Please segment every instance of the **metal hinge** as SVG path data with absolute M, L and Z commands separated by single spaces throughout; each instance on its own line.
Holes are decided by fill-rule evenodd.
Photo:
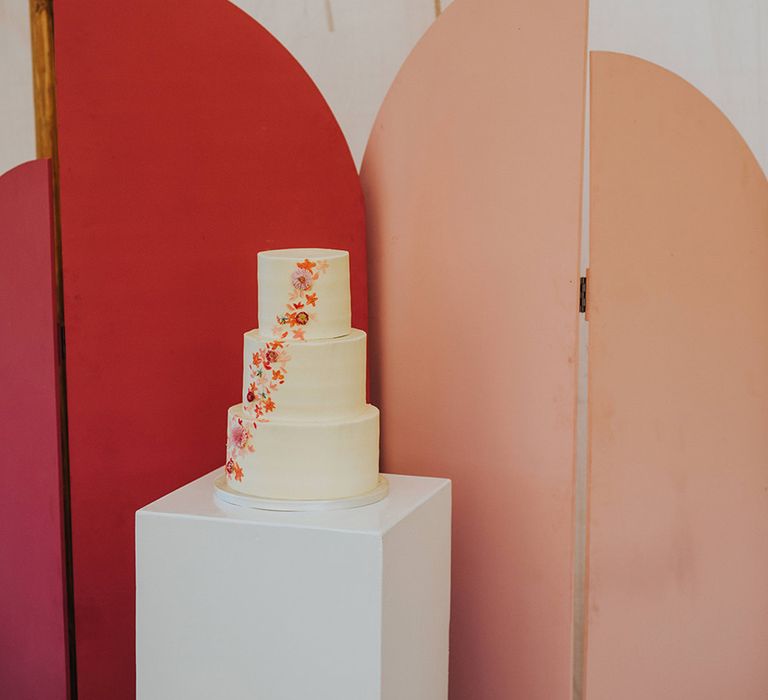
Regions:
M 587 277 L 580 277 L 579 298 L 579 313 L 586 313 L 587 293 Z

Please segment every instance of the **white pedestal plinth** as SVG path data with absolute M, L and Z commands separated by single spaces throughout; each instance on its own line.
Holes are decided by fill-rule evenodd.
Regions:
M 219 469 L 136 512 L 137 616 L 137 696 L 139 700 L 439 700 L 447 699 L 450 566 L 450 482 L 442 479 L 389 475 L 390 495 L 381 502 L 361 508 L 326 512 L 269 512 L 228 505 L 214 498 L 213 483 Z

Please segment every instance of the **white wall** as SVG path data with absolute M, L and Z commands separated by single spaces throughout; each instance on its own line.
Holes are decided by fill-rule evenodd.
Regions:
M 28 0 L 0 0 L 0 174 L 21 163 L 35 158 L 35 129 L 32 64 L 30 40 L 29 5 Z
M 768 174 L 768 0 L 603 0 L 591 0 L 590 9 L 589 45 L 591 50 L 607 50 L 628 53 L 661 65 L 687 80 L 714 102 L 732 122 L 747 142 L 760 163 L 764 172 Z
M 350 146 L 355 162 L 359 167 L 374 119 L 389 87 L 407 55 L 440 12 L 452 0 L 232 0 L 232 2 L 257 20 L 289 50 L 316 83 L 337 118 Z
M 590 50 L 616 50 L 651 60 L 681 75 L 712 99 L 737 127 L 768 174 L 768 0 L 590 0 Z M 435 18 L 438 7 L 444 9 L 452 0 L 234 0 L 235 4 L 259 21 L 291 51 L 317 84 L 339 120 L 358 166 L 379 105 L 404 59 Z M 0 173 L 35 156 L 34 116 L 28 0 L 0 0 Z

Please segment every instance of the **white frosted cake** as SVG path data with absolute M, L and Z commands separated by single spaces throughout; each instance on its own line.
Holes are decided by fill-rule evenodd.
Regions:
M 324 249 L 285 249 L 259 252 L 258 261 L 259 328 L 244 334 L 243 389 L 241 403 L 229 408 L 228 419 L 226 476 L 230 489 L 261 498 L 311 500 L 348 498 L 372 491 L 378 484 L 379 439 L 379 411 L 365 400 L 366 368 L 366 333 L 351 328 L 349 258 L 347 251 Z

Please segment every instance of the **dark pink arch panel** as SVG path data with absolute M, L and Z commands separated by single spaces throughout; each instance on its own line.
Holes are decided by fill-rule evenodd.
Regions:
M 67 645 L 65 613 L 57 387 L 57 360 L 53 265 L 53 241 L 50 163 L 43 159 L 22 164 L 0 177 L 0 339 L 0 475 L 4 500 L 0 509 L 0 590 L 3 598 L 0 608 L 0 696 L 17 700 L 64 700 L 67 696 Z

